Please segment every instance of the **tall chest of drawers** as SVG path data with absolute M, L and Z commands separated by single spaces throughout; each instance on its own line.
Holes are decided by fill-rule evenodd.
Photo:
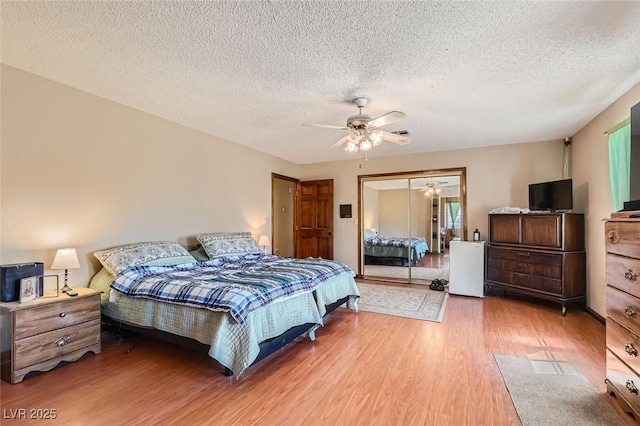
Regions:
M 636 212 L 614 213 L 605 224 L 606 266 L 607 287 L 606 292 L 607 307 L 606 332 L 607 387 L 609 392 L 616 397 L 621 407 L 626 411 L 634 414 L 635 418 L 640 422 L 640 281 L 637 277 L 640 273 L 640 218 L 633 218 L 640 213 Z

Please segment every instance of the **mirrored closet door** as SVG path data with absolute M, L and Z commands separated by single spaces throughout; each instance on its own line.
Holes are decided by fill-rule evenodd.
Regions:
M 404 173 L 359 176 L 360 202 L 360 273 L 364 278 L 398 282 L 427 284 L 437 278 L 448 279 L 448 243 L 454 239 L 466 239 L 466 171 L 462 168 Z

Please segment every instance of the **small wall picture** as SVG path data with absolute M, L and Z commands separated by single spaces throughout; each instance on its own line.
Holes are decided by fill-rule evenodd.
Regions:
M 36 276 L 24 278 L 20 280 L 20 297 L 19 301 L 22 303 L 30 301 L 36 299 L 38 295 L 37 290 L 38 277 Z

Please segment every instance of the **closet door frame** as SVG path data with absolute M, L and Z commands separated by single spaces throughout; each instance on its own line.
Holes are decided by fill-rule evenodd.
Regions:
M 369 181 L 373 181 L 399 179 L 407 179 L 422 178 L 449 176 L 460 176 L 460 198 L 462 213 L 461 221 L 462 223 L 462 240 L 468 240 L 467 209 L 467 198 L 466 167 L 459 167 L 457 168 L 450 168 L 414 171 L 402 172 L 394 172 L 362 175 L 358 175 L 358 240 L 357 244 L 359 261 L 357 275 L 361 279 L 364 275 L 364 245 L 363 241 L 364 233 L 364 214 L 363 183 Z M 411 219 L 409 216 L 407 226 L 409 237 L 411 233 Z M 411 195 L 407 200 L 409 212 L 411 212 Z M 411 265 L 409 265 L 409 277 L 408 282 L 411 283 Z M 376 277 L 374 278 L 384 280 L 384 277 Z

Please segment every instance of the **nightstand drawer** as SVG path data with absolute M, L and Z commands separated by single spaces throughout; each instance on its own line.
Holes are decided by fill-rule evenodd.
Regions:
M 14 339 L 19 340 L 31 336 L 55 330 L 91 320 L 100 318 L 100 296 L 98 294 L 94 296 L 77 299 L 70 299 L 60 302 L 53 303 L 30 309 L 15 311 Z
M 14 341 L 14 369 L 19 369 L 84 348 L 95 344 L 100 343 L 100 318 L 89 322 L 73 325 L 69 327 L 40 334 L 20 340 Z

